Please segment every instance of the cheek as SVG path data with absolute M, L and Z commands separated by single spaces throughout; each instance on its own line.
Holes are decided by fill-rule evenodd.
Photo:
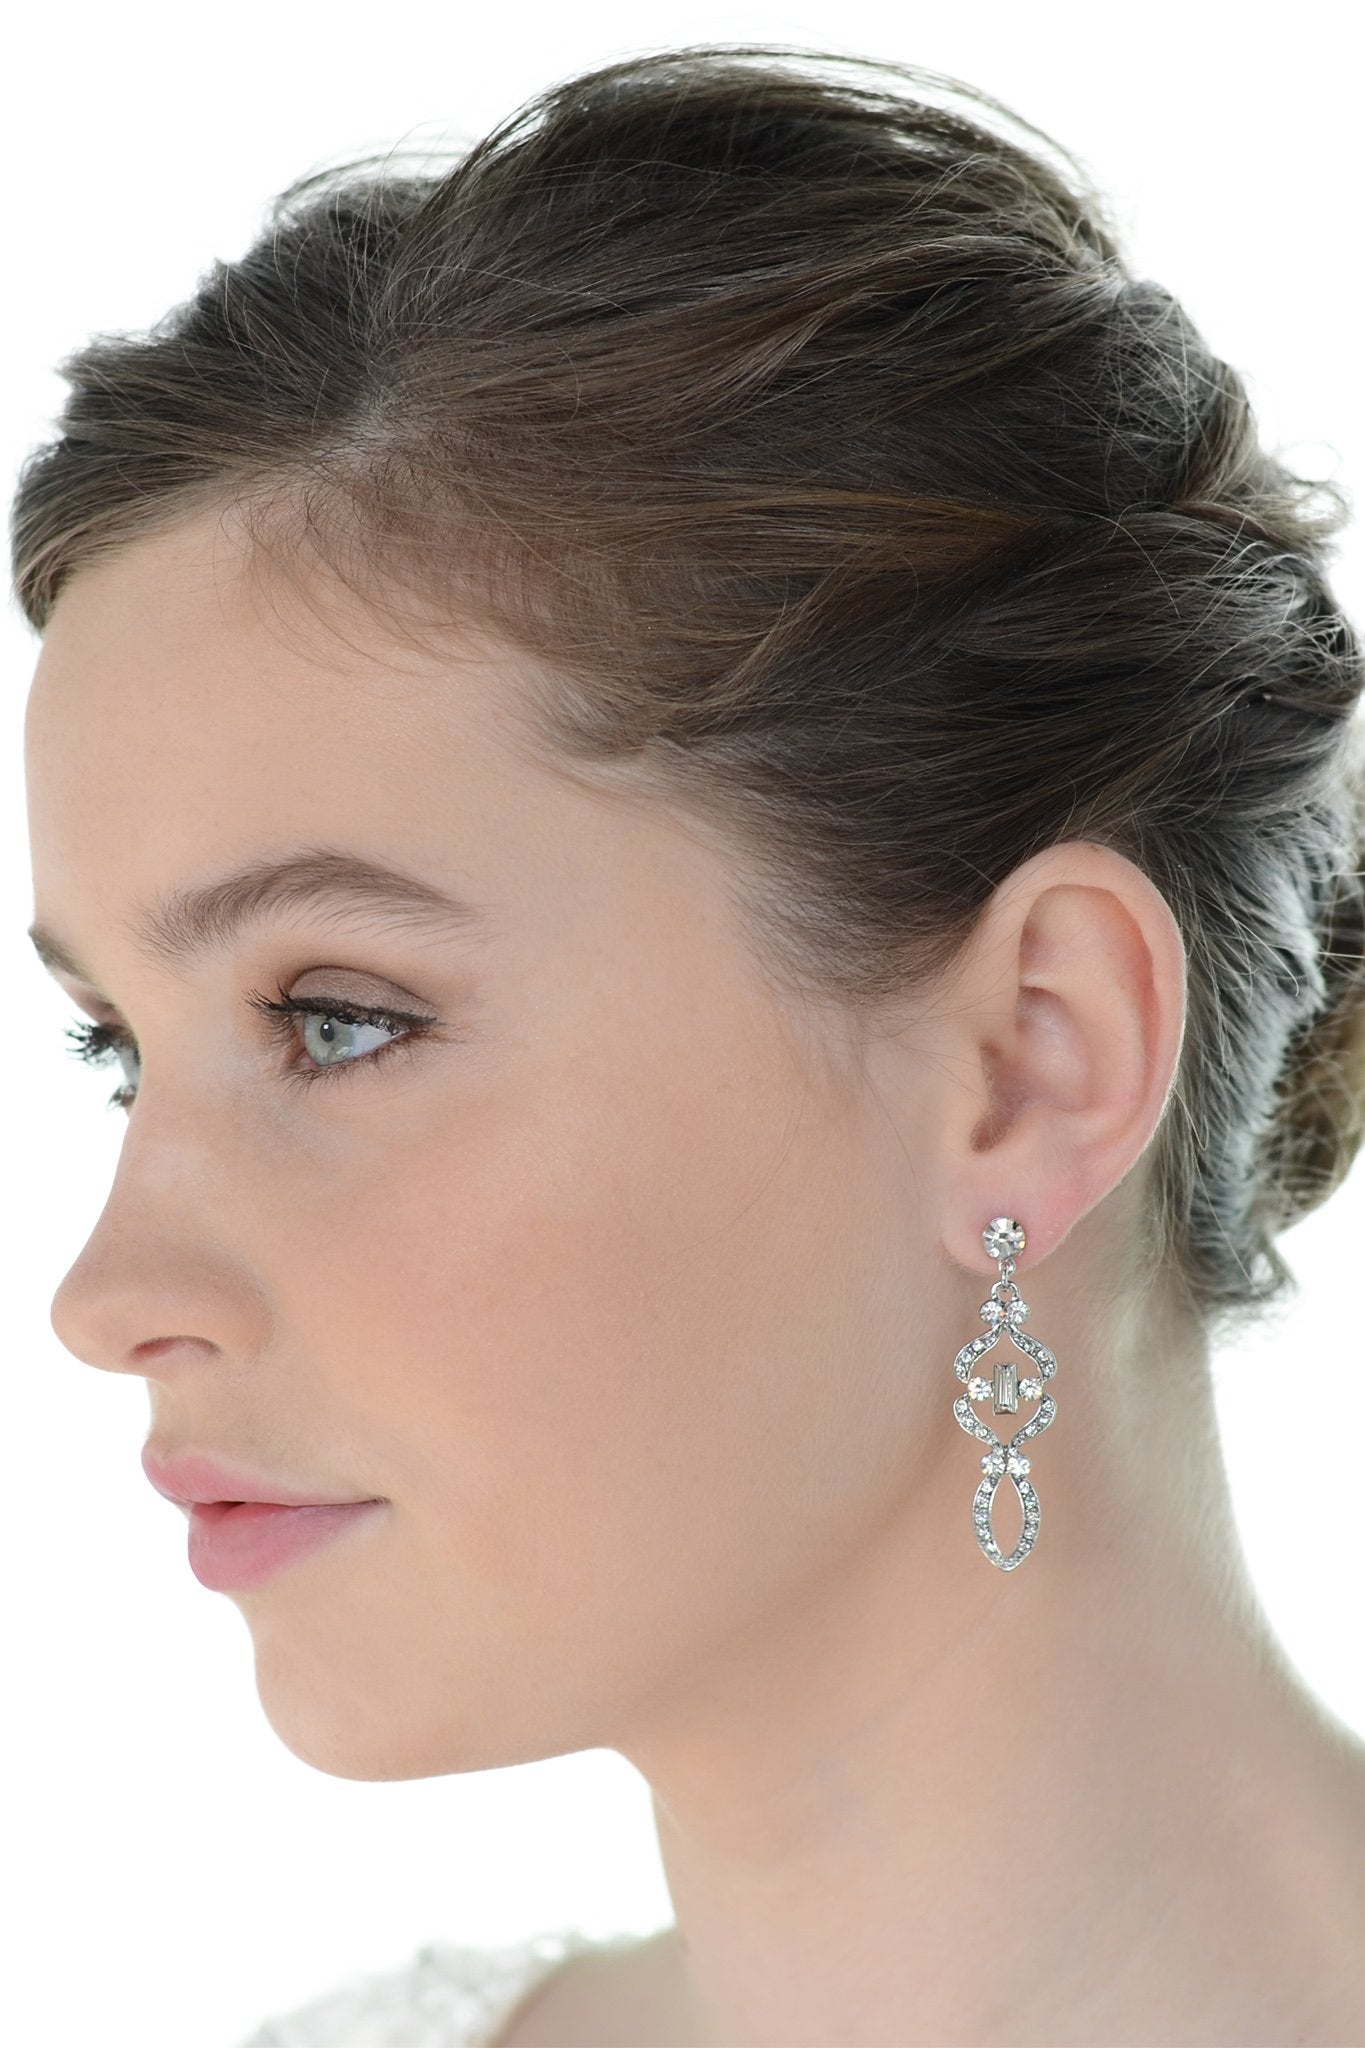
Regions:
M 465 1083 L 444 1117 L 425 1094 L 423 1119 L 357 1168 L 320 1258 L 316 1236 L 279 1270 L 307 1275 L 306 1297 L 294 1286 L 299 1354 L 327 1375 L 326 1410 L 351 1437 L 362 1482 L 394 1499 L 393 1567 L 411 1577 L 405 1593 L 469 1627 L 512 1629 L 522 1652 L 566 1684 L 628 1687 L 731 1631 L 822 1561 L 869 1499 L 868 1468 L 886 1442 L 885 1418 L 849 1384 L 849 1354 L 876 1357 L 852 1323 L 850 1275 L 866 1255 L 854 1148 L 830 1098 L 811 1091 L 782 1040 L 753 1022 L 738 1033 L 697 1034 L 646 1055 L 622 1038 L 580 1049 L 568 1065 Z

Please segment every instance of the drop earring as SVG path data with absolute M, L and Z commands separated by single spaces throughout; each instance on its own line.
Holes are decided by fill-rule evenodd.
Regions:
M 1056 1415 L 1056 1401 L 1042 1390 L 1056 1370 L 1056 1359 L 1047 1347 L 1020 1329 L 1029 1310 L 1012 1278 L 1017 1258 L 1026 1245 L 1026 1232 L 1014 1218 L 995 1217 L 981 1233 L 987 1254 L 1000 1262 L 1000 1273 L 979 1313 L 991 1327 L 964 1345 L 955 1358 L 954 1371 L 968 1391 L 954 1402 L 954 1413 L 962 1428 L 991 1447 L 982 1457 L 983 1476 L 974 1497 L 972 1514 L 975 1537 L 986 1557 L 1001 1570 L 1014 1570 L 1033 1549 L 1041 1520 L 1038 1495 L 1027 1477 L 1031 1463 L 1017 1448 L 1049 1426 Z M 1023 1511 L 1023 1529 L 1015 1549 L 1007 1555 L 1000 1551 L 992 1528 L 991 1515 L 995 1494 L 1006 1476 L 1014 1483 Z M 994 1414 L 1017 1412 L 1020 1396 L 1041 1401 L 1036 1414 L 1005 1444 L 976 1414 L 971 1402 L 992 1397 Z M 1038 1368 L 1035 1375 L 1019 1380 L 1016 1360 L 997 1359 L 991 1381 L 972 1374 L 974 1362 L 998 1343 L 1003 1330 L 1016 1348 Z

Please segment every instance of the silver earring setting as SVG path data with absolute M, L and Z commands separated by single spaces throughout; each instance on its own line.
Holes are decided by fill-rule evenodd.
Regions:
M 1014 1570 L 1033 1549 L 1041 1522 L 1037 1494 L 1027 1477 L 1031 1462 L 1018 1448 L 1051 1424 L 1056 1414 L 1056 1400 L 1043 1393 L 1044 1382 L 1054 1376 L 1057 1361 L 1050 1350 L 1019 1327 L 1030 1312 L 1012 1278 L 1017 1256 L 1025 1247 L 1027 1237 L 1021 1225 L 1012 1218 L 996 1217 L 981 1232 L 987 1255 L 1000 1261 L 1000 1273 L 979 1313 L 991 1327 L 964 1345 L 955 1358 L 954 1371 L 968 1391 L 954 1402 L 954 1415 L 963 1429 L 991 1447 L 982 1457 L 983 1476 L 973 1499 L 973 1529 L 984 1555 L 1001 1570 Z M 999 1549 L 990 1521 L 995 1494 L 1006 1477 L 1014 1484 L 1023 1509 L 1023 1530 L 1015 1549 L 1007 1555 Z M 1020 1396 L 1041 1401 L 1036 1414 L 1006 1443 L 976 1415 L 971 1402 L 991 1398 L 995 1415 L 1018 1412 Z M 992 1380 L 974 1376 L 971 1369 L 980 1357 L 999 1343 L 1002 1332 L 1007 1333 L 1014 1347 L 1037 1367 L 1036 1374 L 1019 1380 L 1019 1364 L 1014 1359 L 997 1359 Z

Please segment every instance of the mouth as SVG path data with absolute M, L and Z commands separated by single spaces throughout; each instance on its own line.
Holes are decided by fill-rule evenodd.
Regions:
M 323 1548 L 345 1531 L 371 1519 L 373 1511 L 389 1505 L 380 1499 L 355 1502 L 293 1506 L 261 1501 L 225 1501 L 181 1503 L 189 1518 L 188 1562 L 197 1579 L 212 1590 L 237 1591 L 258 1586 L 288 1566 Z
M 180 1507 L 211 1507 L 224 1509 L 260 1505 L 288 1508 L 347 1506 L 364 1504 L 351 1497 L 300 1491 L 284 1483 L 264 1479 L 260 1481 L 243 1470 L 232 1470 L 202 1454 L 191 1453 L 163 1460 L 144 1447 L 141 1460 L 146 1477 L 156 1491 Z

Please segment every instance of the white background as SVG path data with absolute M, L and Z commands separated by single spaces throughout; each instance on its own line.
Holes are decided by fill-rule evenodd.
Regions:
M 47 1304 L 104 1203 L 124 1118 L 101 1107 L 112 1080 L 70 1061 L 61 1032 L 76 1014 L 33 960 L 23 932 L 33 913 L 22 805 L 21 710 L 36 646 L 13 606 L 0 625 L 0 987 L 7 1040 L 5 1467 L 4 1844 L 13 1894 L 0 2026 L 25 2048 L 229 2048 L 259 2019 L 359 1971 L 400 1963 L 426 1938 L 496 1943 L 555 1925 L 648 1931 L 671 1919 L 642 1780 L 606 1750 L 446 1780 L 372 1786 L 330 1779 L 285 1752 L 259 1711 L 245 1626 L 229 1598 L 204 1591 L 187 1571 L 183 1519 L 145 1485 L 137 1460 L 148 1417 L 143 1383 L 87 1370 L 56 1344 Z M 6 484 L 61 402 L 54 364 L 91 332 L 143 327 L 188 293 L 210 259 L 242 252 L 270 195 L 310 166 L 376 146 L 476 136 L 539 87 L 608 58 L 689 41 L 779 41 L 926 63 L 991 91 L 1077 152 L 1115 203 L 1134 267 L 1175 289 L 1217 350 L 1244 372 L 1268 436 L 1306 473 L 1335 475 L 1358 497 L 1365 479 L 1365 409 L 1361 395 L 1361 100 L 1346 7 L 1010 5 L 739 7 L 576 5 L 537 19 L 523 8 L 234 0 L 232 7 L 70 4 L 29 8 L 6 32 L 7 103 L 0 111 L 6 292 L 0 438 Z M 1217 1361 L 1218 1395 L 1239 1521 L 1265 1605 L 1311 1687 L 1348 1722 L 1365 1732 L 1358 1472 L 1350 1429 L 1332 1418 L 1362 1355 L 1354 1282 L 1365 1235 L 1365 1164 L 1329 1205 L 1283 1241 L 1304 1293 L 1272 1331 Z M 1342 543 L 1335 583 L 1357 620 L 1365 616 L 1365 542 L 1354 528 Z

